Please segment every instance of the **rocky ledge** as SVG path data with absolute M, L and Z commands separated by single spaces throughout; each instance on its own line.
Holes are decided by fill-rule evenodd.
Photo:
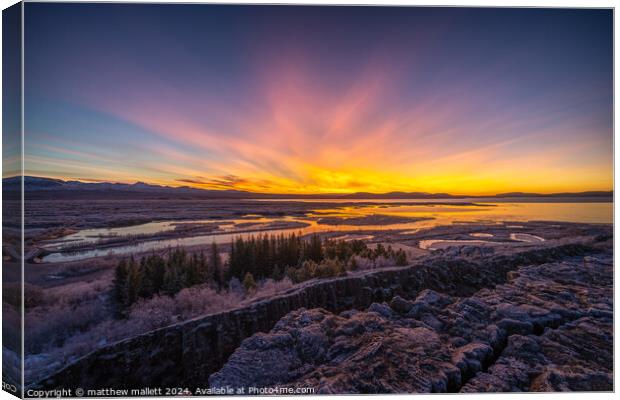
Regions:
M 287 291 L 229 311 L 202 316 L 99 348 L 43 379 L 27 386 L 33 389 L 50 389 L 80 386 L 85 389 L 163 387 L 204 388 L 210 378 L 214 386 L 241 385 L 309 384 L 324 392 L 376 392 L 465 390 L 475 384 L 482 390 L 484 383 L 499 379 L 503 352 L 511 346 L 509 335 L 520 332 L 526 336 L 529 322 L 538 342 L 546 327 L 572 332 L 569 323 L 592 317 L 596 332 L 610 332 L 611 327 L 601 326 L 611 314 L 611 248 L 613 243 L 610 226 L 585 226 L 583 234 L 532 245 L 488 249 L 468 246 L 448 251 L 439 250 L 410 266 L 354 272 L 348 276 L 305 282 Z M 580 368 L 607 374 L 607 370 L 568 360 L 565 364 L 574 366 L 572 372 L 580 382 Z M 611 336 L 601 338 L 601 354 L 611 355 Z M 588 337 L 588 344 L 576 338 L 578 352 L 596 344 Z M 476 368 L 469 353 L 485 355 Z M 462 362 L 452 360 L 452 351 L 467 354 Z M 501 317 L 510 305 L 516 307 L 515 315 Z M 542 362 L 527 368 L 527 374 L 549 363 Z M 547 369 L 550 382 L 560 372 Z M 483 371 L 491 375 L 479 384 Z M 483 345 L 491 347 L 492 353 L 482 351 Z M 498 390 L 497 386 L 488 385 L 487 390 Z M 532 310 L 548 310 L 539 315 Z M 416 336 L 424 343 L 417 346 Z M 476 347 L 470 353 L 466 345 Z
M 388 302 L 375 302 L 362 311 L 350 310 L 334 313 L 318 308 L 292 311 L 280 320 L 269 333 L 258 333 L 244 340 L 220 371 L 211 375 L 209 382 L 212 387 L 312 387 L 319 393 L 406 393 L 431 392 L 569 391 L 613 391 L 613 257 L 607 252 L 592 256 L 566 257 L 559 261 L 518 267 L 508 273 L 505 283 L 481 289 L 468 296 L 458 297 L 429 289 L 421 291 L 412 300 L 396 295 Z

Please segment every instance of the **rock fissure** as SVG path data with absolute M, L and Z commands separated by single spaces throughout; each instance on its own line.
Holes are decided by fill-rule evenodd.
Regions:
M 278 366 L 271 367 L 260 356 L 262 351 L 258 343 L 255 355 L 262 364 L 262 375 L 273 369 L 296 371 L 284 380 L 288 382 L 298 381 L 331 363 L 337 365 L 357 353 L 351 337 L 364 336 L 364 342 L 360 345 L 369 357 L 384 357 L 386 349 L 393 349 L 401 340 L 413 340 L 416 345 L 390 362 L 385 360 L 359 372 L 367 377 L 360 380 L 360 391 L 387 390 L 410 392 L 410 387 L 392 383 L 385 387 L 378 385 L 376 376 L 395 371 L 422 385 L 422 391 L 442 391 L 463 389 L 463 381 L 453 368 L 440 369 L 437 362 L 452 364 L 446 355 L 460 347 L 476 341 L 487 343 L 482 335 L 471 332 L 471 325 L 484 325 L 486 334 L 498 336 L 497 332 L 480 322 L 492 320 L 490 313 L 497 308 L 492 299 L 485 303 L 479 300 L 480 293 L 492 293 L 512 279 L 518 281 L 524 265 L 538 266 L 542 264 L 584 255 L 592 256 L 601 251 L 596 243 L 559 245 L 503 256 L 454 260 L 435 257 L 421 265 L 372 271 L 347 277 L 305 283 L 298 288 L 240 309 L 202 317 L 138 336 L 97 350 L 33 386 L 52 388 L 78 383 L 87 388 L 116 387 L 140 387 L 154 384 L 165 385 L 203 386 L 215 371 L 221 376 L 232 368 L 236 356 L 249 341 L 271 343 L 272 336 L 294 316 L 312 321 L 312 316 L 303 316 L 308 309 L 323 308 L 322 313 L 349 313 L 349 318 L 333 315 L 322 319 L 332 320 L 334 334 L 326 340 L 317 333 L 307 332 L 302 328 L 296 339 L 288 333 L 278 340 L 281 349 L 299 342 L 306 346 L 278 360 Z M 435 361 L 416 366 L 422 372 L 419 376 L 399 370 L 395 365 L 410 365 L 423 354 L 426 345 L 436 345 Z M 465 354 L 466 371 L 475 371 L 467 381 L 468 386 L 482 369 Z M 518 323 L 539 326 L 543 318 L 556 318 L 541 315 L 528 322 L 517 319 L 513 329 L 526 329 Z M 405 315 L 395 299 L 414 298 L 418 299 Z M 500 311 L 518 317 L 524 314 L 500 307 Z M 589 305 L 588 293 L 570 293 L 575 298 L 582 296 Z M 494 352 L 501 347 L 497 337 L 493 345 L 486 344 Z M 246 363 L 237 365 L 237 371 L 250 370 Z M 438 379 L 430 371 L 445 375 L 446 379 Z M 282 367 L 289 358 L 292 362 L 287 368 Z M 101 374 L 92 372 L 104 369 L 109 373 Z M 571 310 L 562 307 L 562 312 L 570 314 Z M 449 296 L 464 296 L 460 300 Z M 571 280 L 567 274 L 560 277 Z M 543 290 L 536 294 L 544 297 Z M 373 315 L 371 320 L 362 316 Z M 518 274 L 508 274 L 518 269 Z M 391 301 L 389 306 L 382 301 Z M 478 349 L 474 354 L 485 351 Z
M 482 288 L 470 296 L 457 298 L 429 289 L 421 291 L 413 301 L 397 295 L 387 303 L 374 302 L 365 311 L 351 310 L 335 314 L 323 309 L 297 309 L 281 319 L 269 333 L 259 333 L 244 341 L 221 370 L 211 376 L 210 385 L 242 386 L 257 383 L 267 386 L 281 385 L 316 388 L 319 393 L 388 393 L 579 390 L 611 390 L 613 381 L 611 356 L 601 360 L 598 354 L 611 354 L 612 336 L 612 267 L 606 262 L 594 262 L 585 269 L 579 260 L 570 257 L 562 261 L 521 266 L 508 276 L 505 283 Z M 278 364 L 281 370 L 297 370 L 294 376 L 281 374 L 276 368 L 257 376 L 258 366 Z M 289 339 L 284 346 L 273 345 L 272 335 Z M 320 358 L 307 358 L 303 354 L 321 354 Z M 257 367 L 247 366 L 252 359 Z M 301 340 L 309 335 L 313 340 Z M 581 302 L 573 302 L 580 295 Z M 600 255 L 608 260 L 611 255 Z

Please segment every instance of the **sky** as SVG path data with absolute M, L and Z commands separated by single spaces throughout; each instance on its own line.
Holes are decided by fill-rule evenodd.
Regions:
M 141 182 L 167 185 L 277 193 L 326 193 L 414 191 L 480 195 L 519 191 L 544 193 L 612 189 L 613 152 L 612 89 L 612 10 L 357 7 L 106 4 L 61 4 L 27 3 L 25 19 L 25 168 L 28 175 L 88 181 Z
M 3 177 L 21 175 L 21 132 L 21 80 L 21 5 L 14 5 L 2 11 L 2 58 L 3 62 L 2 69 L 2 168 Z

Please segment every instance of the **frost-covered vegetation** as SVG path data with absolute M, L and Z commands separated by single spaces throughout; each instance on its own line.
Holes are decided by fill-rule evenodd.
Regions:
M 126 316 L 128 308 L 141 299 L 147 299 L 160 295 L 174 296 L 183 289 L 206 284 L 218 293 L 233 279 L 241 280 L 247 292 L 257 289 L 256 281 L 270 279 L 277 281 L 287 278 L 296 283 L 315 278 L 324 278 L 344 275 L 347 269 L 354 270 L 359 268 L 360 259 L 374 262 L 379 258 L 391 260 L 395 265 L 405 265 L 407 261 L 406 253 L 402 250 L 394 250 L 380 244 L 374 249 L 368 248 L 364 242 L 359 240 L 323 240 L 317 235 L 313 235 L 307 240 L 293 233 L 289 235 L 271 235 L 265 234 L 253 235 L 246 239 L 239 237 L 231 245 L 229 257 L 226 265 L 223 264 L 218 247 L 213 243 L 207 257 L 204 252 L 189 254 L 182 248 L 171 249 L 166 257 L 156 254 L 143 257 L 138 261 L 132 257 L 128 260 L 124 259 L 116 266 L 114 282 L 114 297 L 119 315 Z
M 25 322 L 27 334 L 25 338 L 27 370 L 33 380 L 40 379 L 50 372 L 99 347 L 143 333 L 202 315 L 229 310 L 253 301 L 258 297 L 268 297 L 295 286 L 290 280 L 285 278 L 277 282 L 267 279 L 257 282 L 255 290 L 247 291 L 236 278 L 231 280 L 229 286 L 219 291 L 207 283 L 182 289 L 174 295 L 157 294 L 147 299 L 143 297 L 127 308 L 124 318 L 119 318 L 116 312 L 113 286 L 108 278 L 86 283 L 71 284 L 43 291 L 31 285 L 26 290 L 36 294 L 40 301 L 27 309 Z
M 386 247 L 379 243 L 375 249 L 369 248 L 362 240 L 323 240 L 317 235 L 313 235 L 307 240 L 294 233 L 288 236 L 263 235 L 253 236 L 247 239 L 239 238 L 232 243 L 228 267 L 228 276 L 246 280 L 250 277 L 261 279 L 270 278 L 276 281 L 286 277 L 296 283 L 315 278 L 324 278 L 342 275 L 348 270 L 356 270 L 362 265 L 365 269 L 374 266 L 384 260 L 393 265 L 407 265 L 407 254 L 402 250 L 393 250 L 390 246 Z
M 189 254 L 182 248 L 172 249 L 166 257 L 155 254 L 140 258 L 139 262 L 132 257 L 128 260 L 122 259 L 116 268 L 114 280 L 114 297 L 119 315 L 125 315 L 128 308 L 140 299 L 150 298 L 156 295 L 174 296 L 183 289 L 198 285 L 207 284 L 220 291 L 224 281 L 224 275 L 222 262 L 217 245 L 213 242 L 208 259 L 202 251 L 198 254 Z
M 170 249 L 166 255 L 153 254 L 138 258 L 121 259 L 112 274 L 87 282 L 72 283 L 43 290 L 30 284 L 26 289 L 26 336 L 25 341 L 28 369 L 32 380 L 40 379 L 48 373 L 97 348 L 107 344 L 202 315 L 233 309 L 261 298 L 272 296 L 291 288 L 296 284 L 311 279 L 339 276 L 353 270 L 407 264 L 405 252 L 380 245 L 371 249 L 361 240 L 321 240 L 318 234 L 305 239 L 297 235 L 259 235 L 244 239 L 238 237 L 231 246 L 227 261 L 223 263 L 218 246 L 213 244 L 204 252 L 191 253 L 182 248 Z

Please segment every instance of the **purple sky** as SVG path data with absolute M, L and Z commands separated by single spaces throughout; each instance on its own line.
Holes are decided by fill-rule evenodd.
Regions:
M 72 179 L 151 183 L 272 192 L 382 192 L 396 190 L 485 194 L 510 191 L 560 192 L 612 189 L 612 10 L 480 9 L 427 8 L 76 4 L 27 3 L 26 8 L 26 173 L 33 175 Z

